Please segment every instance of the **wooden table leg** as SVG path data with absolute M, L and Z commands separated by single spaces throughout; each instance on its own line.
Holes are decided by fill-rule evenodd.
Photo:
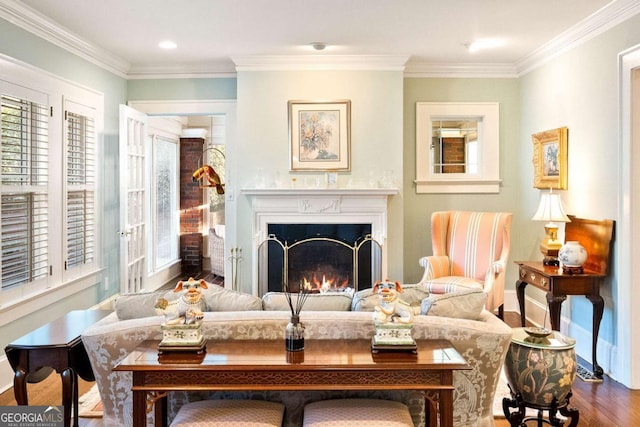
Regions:
M 592 361 L 594 374 L 597 378 L 601 379 L 603 375 L 603 369 L 597 364 L 597 344 L 600 324 L 602 319 L 604 307 L 604 299 L 599 295 L 585 295 L 591 302 L 593 306 L 592 345 Z
M 77 406 L 73 408 L 74 401 L 77 404 L 77 380 L 75 372 L 71 368 L 67 368 L 60 373 L 62 380 L 62 402 L 64 409 L 64 427 L 71 427 L 71 417 L 72 407 L 74 410 L 74 418 L 75 422 L 74 427 L 78 427 L 77 420 Z
M 565 295 L 558 295 L 554 296 L 552 292 L 548 292 L 546 295 L 546 299 L 549 307 L 550 312 L 550 316 L 551 328 L 556 331 L 560 331 L 560 319 L 561 307 L 562 303 L 566 300 L 567 296 Z
M 525 289 L 527 285 L 527 282 L 519 280 L 516 283 L 516 287 L 517 297 L 519 304 L 521 320 L 521 326 L 524 327 L 526 326 L 525 305 Z
M 20 370 L 16 370 L 14 377 L 14 394 L 16 401 L 18 405 L 28 405 L 28 399 L 27 395 L 26 380 L 27 374 L 24 370 L 18 369 Z
M 146 391 L 137 391 L 135 390 L 132 392 L 133 396 L 133 427 L 146 427 Z
M 432 399 L 428 397 L 425 391 L 425 427 L 437 427 L 437 410 L 436 403 Z
M 439 394 L 440 424 L 441 427 L 453 427 L 453 389 L 442 389 Z M 441 384 L 444 386 L 453 386 L 453 371 L 448 371 L 446 372 L 442 372 L 441 377 Z

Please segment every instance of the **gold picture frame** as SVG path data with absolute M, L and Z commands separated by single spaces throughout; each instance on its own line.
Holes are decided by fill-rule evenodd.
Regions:
M 290 144 L 290 171 L 350 171 L 350 126 L 351 104 L 350 100 L 316 101 L 288 101 L 289 136 Z
M 559 128 L 532 134 L 533 150 L 534 182 L 534 187 L 538 189 L 554 189 L 567 190 L 568 162 L 568 127 L 561 127 Z

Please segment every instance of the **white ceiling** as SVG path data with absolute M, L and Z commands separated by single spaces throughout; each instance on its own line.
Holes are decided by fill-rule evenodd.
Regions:
M 0 0 L 0 16 L 83 55 L 128 77 L 184 75 L 210 75 L 236 71 L 236 66 L 278 61 L 312 60 L 327 62 L 358 58 L 391 58 L 390 63 L 415 71 L 460 70 L 499 70 L 507 74 L 520 73 L 535 62 L 579 40 L 587 39 L 604 27 L 611 26 L 639 12 L 639 0 L 321 0 Z M 471 54 L 464 46 L 480 38 L 499 38 L 505 43 L 501 47 Z M 160 49 L 157 44 L 166 38 L 175 41 L 179 47 L 171 52 Z M 330 46 L 322 52 L 314 52 L 308 44 L 315 41 L 327 42 Z

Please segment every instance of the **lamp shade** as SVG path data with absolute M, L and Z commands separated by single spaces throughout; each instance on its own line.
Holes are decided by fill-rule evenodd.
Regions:
M 564 222 L 570 222 L 570 220 L 565 213 L 563 209 L 559 194 L 551 192 L 547 193 L 543 193 L 541 196 L 539 207 L 532 219 L 537 221 Z

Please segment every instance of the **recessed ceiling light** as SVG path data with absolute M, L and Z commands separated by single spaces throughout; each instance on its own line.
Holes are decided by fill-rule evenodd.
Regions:
M 472 53 L 482 50 L 486 49 L 495 48 L 500 46 L 504 44 L 503 40 L 497 39 L 482 39 L 474 42 L 465 44 L 465 47 Z
M 313 49 L 317 51 L 321 51 L 325 49 L 327 46 L 327 44 L 323 42 L 313 42 L 309 44 L 313 47 Z
M 177 44 L 175 42 L 168 40 L 158 43 L 160 48 L 169 50 L 177 48 Z

